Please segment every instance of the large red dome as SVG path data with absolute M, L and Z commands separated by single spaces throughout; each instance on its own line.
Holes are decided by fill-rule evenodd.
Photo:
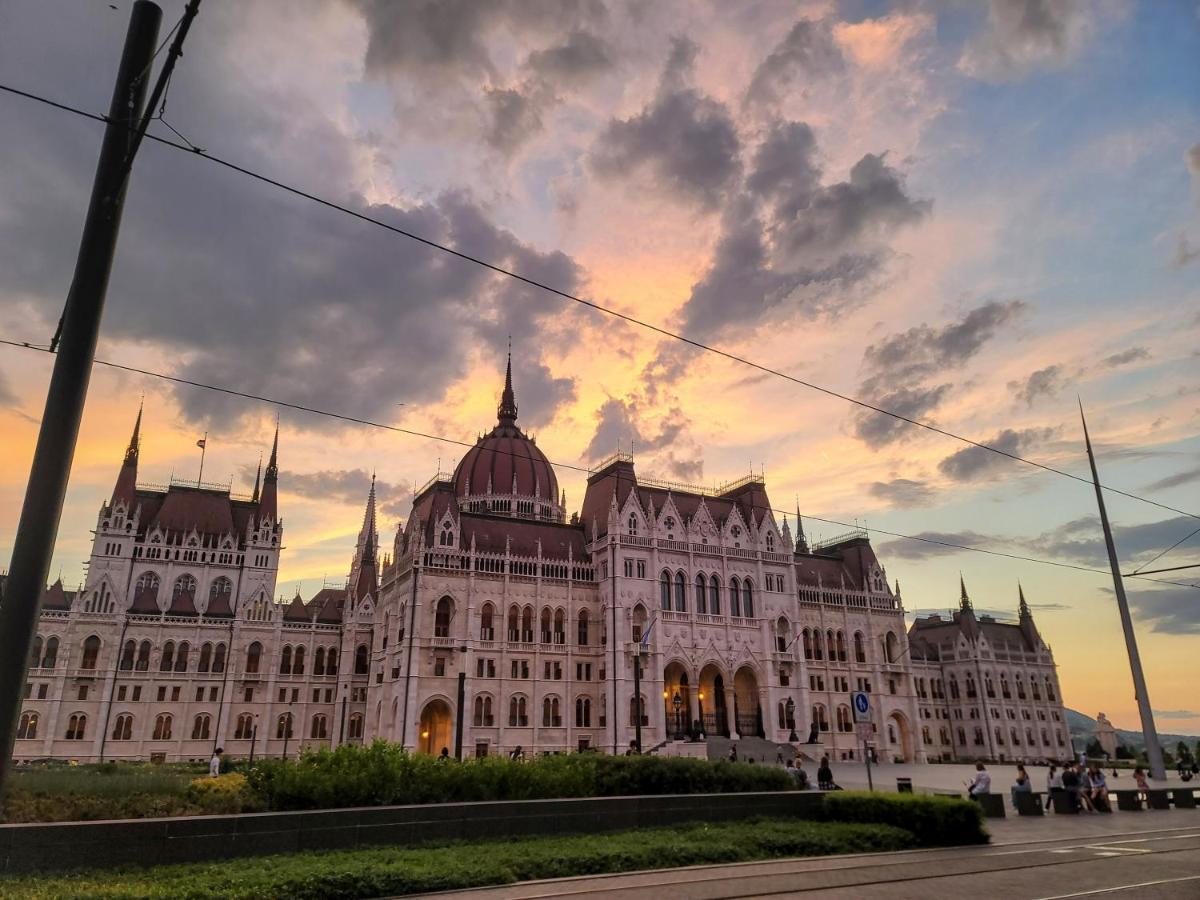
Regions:
M 454 472 L 454 491 L 460 501 L 467 510 L 535 518 L 561 520 L 562 515 L 557 480 L 550 462 L 532 440 L 526 436 L 516 424 L 517 408 L 512 386 L 510 359 L 508 364 L 505 387 L 498 410 L 498 422 L 495 428 L 466 453 Z

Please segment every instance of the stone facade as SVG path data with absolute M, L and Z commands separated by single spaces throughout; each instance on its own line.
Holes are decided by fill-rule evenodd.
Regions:
M 519 428 L 510 372 L 494 427 L 449 475 L 438 475 L 419 491 L 387 557 L 379 558 L 373 486 L 346 585 L 285 603 L 273 599 L 284 525 L 277 512 L 278 440 L 252 496 L 236 497 L 227 486 L 174 482 L 164 486 L 137 485 L 137 425 L 112 497 L 100 510 L 86 584 L 74 595 L 54 584 L 45 596 L 16 749 L 19 761 L 50 757 L 78 759 L 205 759 L 218 744 L 235 756 L 295 754 L 300 748 L 385 738 L 422 752 L 473 755 L 594 749 L 619 754 L 639 739 L 644 750 L 694 753 L 702 736 L 801 743 L 807 755 L 859 760 L 865 735 L 883 760 L 1048 756 L 1065 728 L 1053 662 L 1023 603 L 1020 626 L 1003 625 L 965 608 L 951 620 L 920 619 L 908 631 L 898 586 L 893 591 L 864 531 L 809 546 L 800 519 L 779 522 L 757 474 L 711 490 L 639 477 L 631 456 L 619 454 L 591 471 L 580 513 L 569 516 L 549 460 Z M 868 737 L 854 727 L 849 694 L 870 691 L 874 716 Z M 1054 735 L 1049 744 L 1024 741 L 1026 728 Z M 974 722 L 990 724 L 984 744 L 972 744 Z

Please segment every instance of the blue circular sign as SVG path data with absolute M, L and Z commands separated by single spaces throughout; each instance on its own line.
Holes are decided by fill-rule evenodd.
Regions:
M 867 712 L 869 707 L 869 701 L 867 695 L 864 693 L 857 693 L 854 698 L 854 703 L 857 710 L 861 713 Z

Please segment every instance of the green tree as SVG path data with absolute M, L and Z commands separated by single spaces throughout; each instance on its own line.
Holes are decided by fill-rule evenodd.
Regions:
M 1085 749 L 1086 753 L 1089 758 L 1101 758 L 1104 756 L 1104 752 L 1097 738 L 1093 737 L 1087 744 Z
M 1190 765 L 1193 761 L 1193 756 L 1191 751 L 1183 740 L 1179 740 L 1176 749 L 1176 756 L 1180 764 L 1186 764 Z

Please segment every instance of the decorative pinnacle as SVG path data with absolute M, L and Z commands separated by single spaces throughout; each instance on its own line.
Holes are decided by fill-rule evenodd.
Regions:
M 963 612 L 973 610 L 972 604 L 969 598 L 962 573 L 960 571 L 960 607 Z
M 512 383 L 511 342 L 510 338 L 506 369 L 505 385 L 498 411 L 498 419 L 505 424 L 513 424 L 517 418 L 518 410 Z
M 1018 581 L 1019 601 L 1019 617 L 1023 619 L 1031 617 L 1031 612 L 1023 593 L 1023 588 Z
M 278 450 L 279 427 L 279 423 L 277 419 L 272 448 L 266 472 L 266 478 L 268 481 L 277 480 L 278 474 L 277 454 Z
M 139 408 L 129 445 L 125 454 L 125 463 L 137 463 L 140 444 L 140 428 L 142 417 L 144 402 L 144 398 L 139 404 Z

